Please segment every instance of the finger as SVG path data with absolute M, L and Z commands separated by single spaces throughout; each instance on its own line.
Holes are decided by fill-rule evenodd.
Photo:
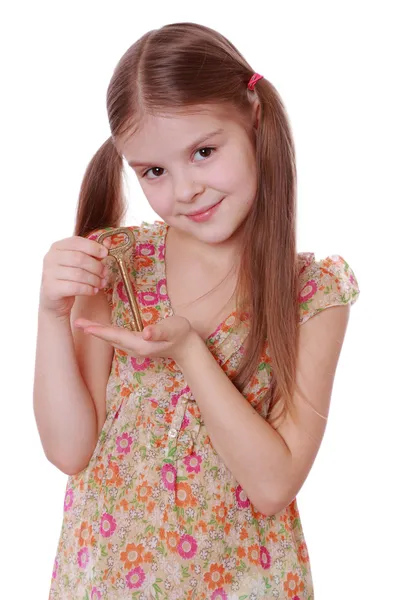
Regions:
M 158 324 L 159 325 L 155 325 L 149 326 L 144 328 L 142 333 L 143 335 L 143 339 L 147 341 L 168 341 L 169 337 L 163 326 Z
M 97 322 L 93 321 L 83 318 L 78 318 L 78 319 L 74 321 L 74 323 L 75 327 L 80 328 L 85 328 L 94 325 L 105 327 L 107 325 Z
M 117 344 L 131 350 L 135 350 L 134 346 L 136 346 L 135 341 L 137 335 L 133 332 L 122 327 L 116 327 L 99 324 L 94 324 L 92 323 L 84 326 L 84 332 L 92 334 L 112 344 Z

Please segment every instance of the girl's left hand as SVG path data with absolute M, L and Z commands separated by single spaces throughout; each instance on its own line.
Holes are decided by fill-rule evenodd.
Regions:
M 157 324 L 146 326 L 142 332 L 134 332 L 122 327 L 107 325 L 80 318 L 74 322 L 75 327 L 83 329 L 85 333 L 90 334 L 109 343 L 115 348 L 124 351 L 137 357 L 161 358 L 170 358 L 177 362 L 186 354 L 193 338 L 198 335 L 186 318 L 178 316 L 166 317 Z

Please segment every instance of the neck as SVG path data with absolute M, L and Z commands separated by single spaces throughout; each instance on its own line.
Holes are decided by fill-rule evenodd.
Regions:
M 240 244 L 241 240 L 241 232 L 238 231 L 226 241 L 219 243 L 210 243 L 202 241 L 190 234 L 169 226 L 168 227 L 168 243 L 176 247 L 184 248 L 186 253 L 202 257 L 203 262 L 215 263 L 217 261 L 227 269 L 229 269 L 238 264 Z

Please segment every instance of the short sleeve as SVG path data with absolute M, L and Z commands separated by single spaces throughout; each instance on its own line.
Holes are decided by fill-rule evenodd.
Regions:
M 102 290 L 106 296 L 109 306 L 113 309 L 113 300 L 114 284 L 116 280 L 117 268 L 115 264 L 115 260 L 109 256 L 101 260 L 106 267 L 108 271 L 106 277 L 106 286 Z M 84 236 L 91 240 L 98 241 L 98 239 L 102 233 L 113 230 L 113 228 L 109 227 L 107 228 L 99 229 L 87 234 L 88 235 Z
M 330 255 L 323 259 L 316 261 L 314 253 L 300 253 L 299 258 L 300 263 L 299 282 L 299 293 L 298 297 L 299 307 L 299 323 L 303 324 L 311 317 L 329 307 L 355 303 L 359 296 L 360 290 L 354 271 L 341 255 Z

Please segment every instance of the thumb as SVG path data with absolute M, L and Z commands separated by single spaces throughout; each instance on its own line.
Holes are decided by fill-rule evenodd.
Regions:
M 144 340 L 149 341 L 168 341 L 168 333 L 162 323 L 158 323 L 160 324 L 148 326 L 143 329 L 142 335 Z

